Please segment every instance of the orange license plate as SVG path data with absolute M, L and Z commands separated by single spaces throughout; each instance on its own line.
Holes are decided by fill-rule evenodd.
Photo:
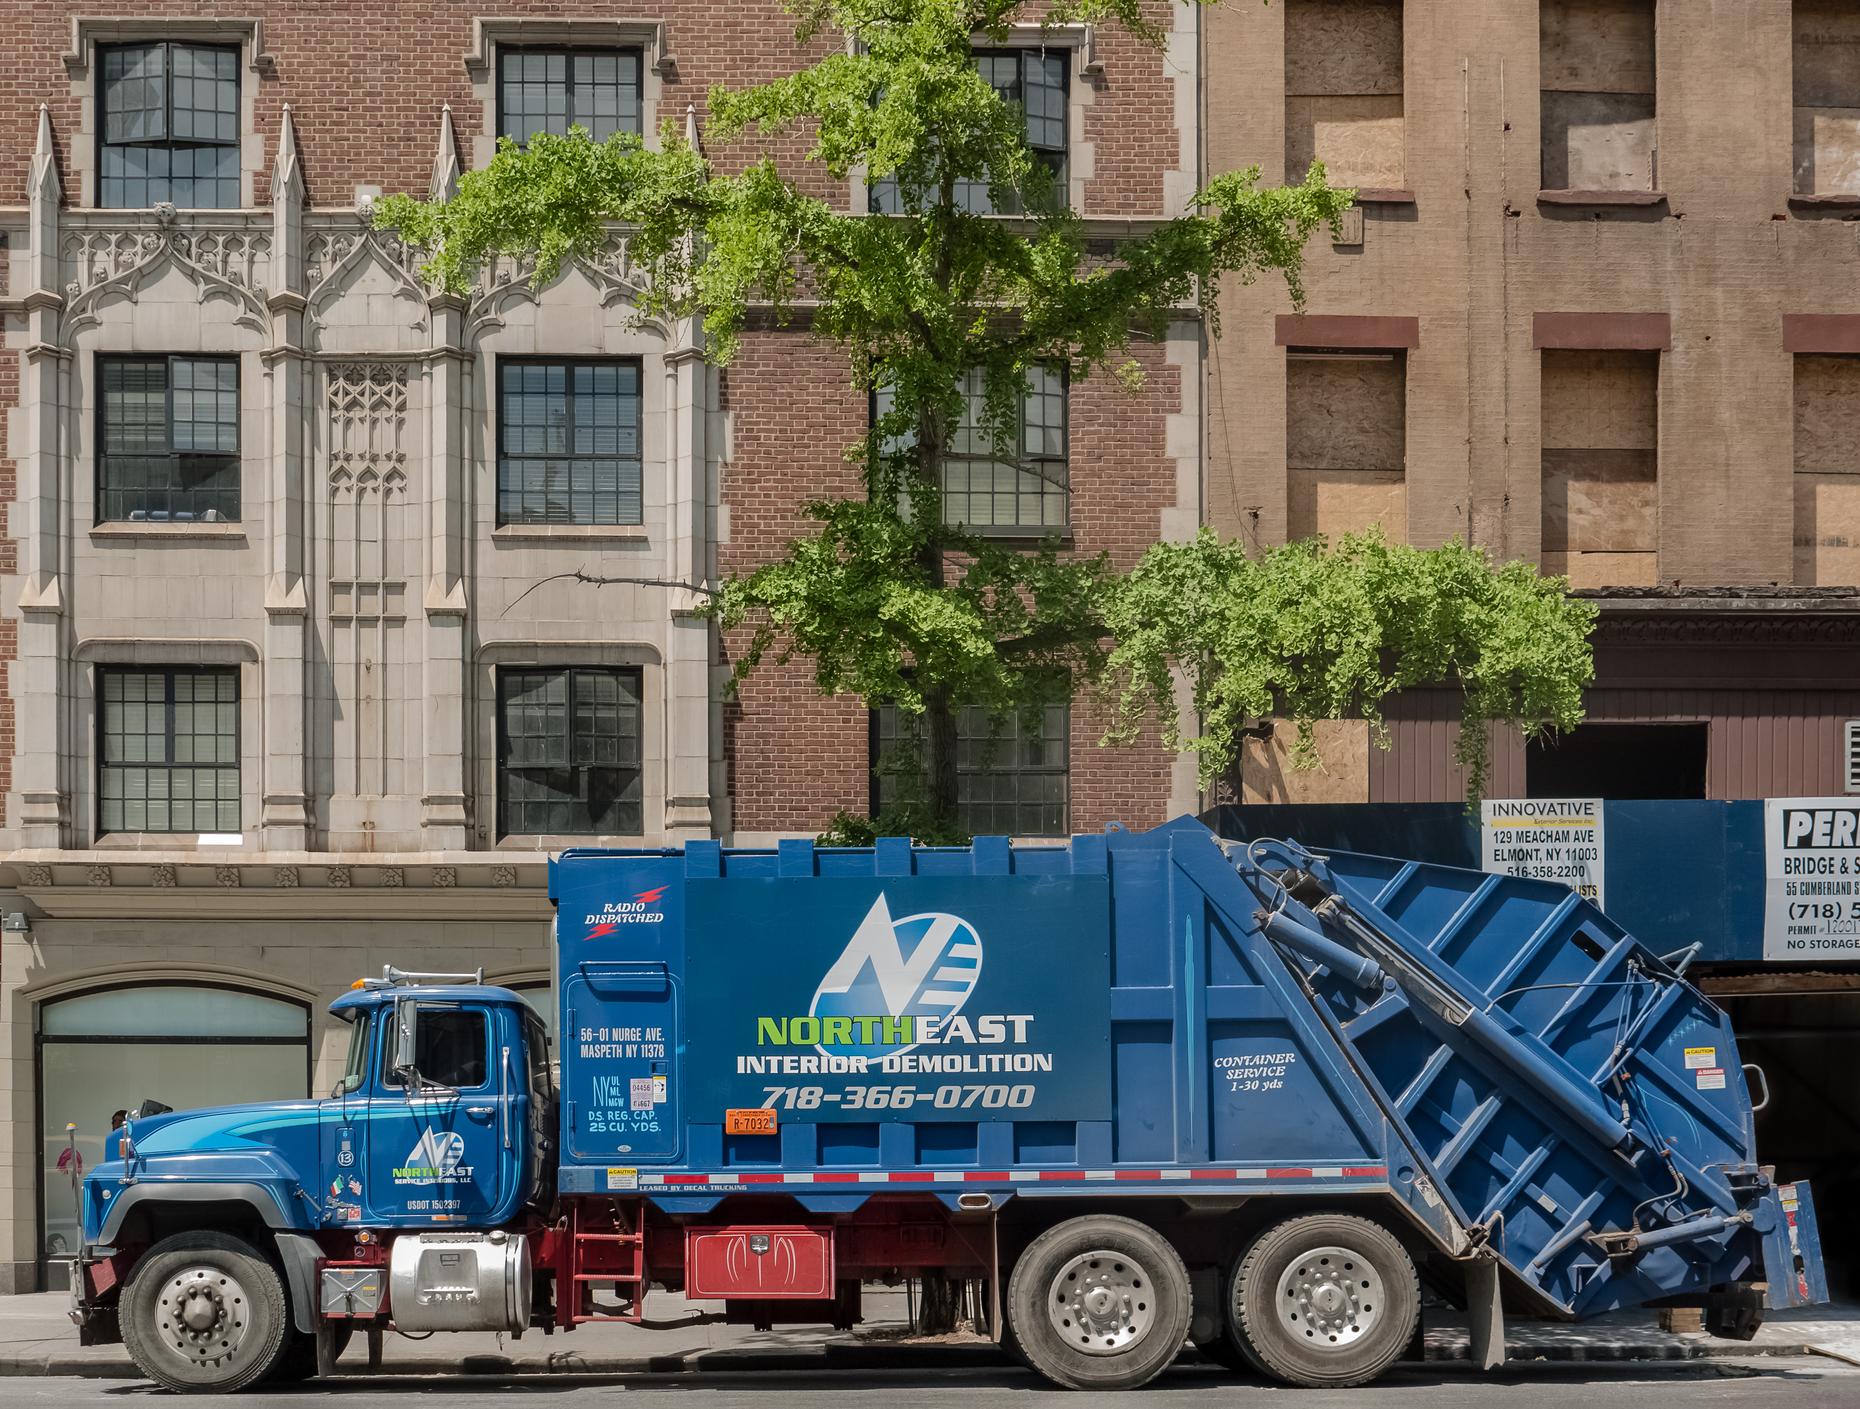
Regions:
M 726 1111 L 726 1133 L 733 1135 L 773 1134 L 777 1132 L 777 1118 L 774 1109 L 730 1109 Z

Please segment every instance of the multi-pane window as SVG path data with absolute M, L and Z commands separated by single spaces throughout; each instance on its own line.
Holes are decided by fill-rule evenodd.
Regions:
M 98 674 L 100 833 L 236 833 L 240 831 L 239 692 L 237 669 L 176 668 L 154 669 L 103 667 Z
M 975 52 L 977 68 L 1007 103 L 1020 106 L 1024 116 L 1024 139 L 1035 161 L 1051 175 L 1053 200 L 1066 204 L 1068 137 L 1068 55 L 1030 48 Z M 958 208 L 978 214 L 1018 214 L 1024 206 L 1019 199 L 1011 199 L 1004 208 L 995 207 L 985 181 L 957 181 L 953 195 Z M 920 208 L 924 201 L 914 193 L 907 201 L 896 180 L 873 182 L 868 195 L 870 209 L 875 213 L 896 214 Z
M 240 161 L 239 51 L 235 48 L 170 42 L 105 47 L 101 52 L 100 109 L 100 205 L 107 208 L 147 208 L 163 201 L 184 208 L 239 208 L 241 200 Z
M 999 719 L 981 707 L 965 707 L 956 712 L 957 825 L 974 835 L 1061 836 L 1068 834 L 1069 772 L 1069 706 L 1056 704 L 1043 707 L 1034 723 L 1015 713 Z M 928 785 L 917 771 L 918 760 L 927 758 L 924 718 L 887 706 L 873 712 L 874 809 L 879 812 L 906 790 L 922 797 Z
M 641 745 L 641 672 L 634 668 L 502 669 L 498 684 L 499 835 L 636 835 L 643 832 Z
M 638 363 L 505 360 L 500 370 L 498 523 L 505 524 L 635 525 L 642 522 L 641 373 Z
M 599 143 L 617 132 L 641 132 L 641 56 L 637 50 L 591 51 L 512 49 L 501 53 L 499 88 L 499 134 L 523 144 L 539 131 L 561 136 L 577 125 Z
M 169 357 L 106 357 L 98 359 L 99 410 L 97 522 L 235 520 L 240 517 L 239 390 L 236 358 Z
M 962 381 L 963 411 L 960 422 L 952 429 L 940 467 L 943 521 L 983 533 L 1022 536 L 1064 532 L 1070 519 L 1066 369 L 1041 365 L 1029 369 L 1018 415 L 1006 441 L 994 441 L 985 418 L 985 378 L 980 369 L 970 369 Z M 891 393 L 881 389 L 876 396 L 875 414 L 881 416 L 891 410 Z

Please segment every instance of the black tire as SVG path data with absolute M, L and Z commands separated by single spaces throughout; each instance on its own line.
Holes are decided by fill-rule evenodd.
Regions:
M 252 1386 L 273 1373 L 285 1349 L 290 1323 L 283 1280 L 277 1268 L 247 1242 L 227 1234 L 205 1231 L 174 1235 L 156 1244 L 138 1262 L 122 1295 L 121 1323 L 125 1347 L 142 1373 L 164 1387 L 183 1394 L 231 1393 Z
M 1008 1318 L 1017 1352 L 1033 1369 L 1061 1388 L 1107 1390 L 1136 1388 L 1152 1379 L 1173 1361 L 1185 1342 L 1191 1315 L 1191 1289 L 1186 1269 L 1172 1244 L 1147 1226 L 1127 1218 L 1095 1214 L 1068 1220 L 1036 1238 L 1014 1264 L 1008 1291 Z
M 1321 1214 L 1289 1219 L 1263 1231 L 1240 1257 L 1230 1282 L 1226 1306 L 1237 1348 L 1260 1372 L 1287 1384 L 1305 1387 L 1350 1387 L 1373 1381 L 1403 1354 L 1411 1340 L 1419 1313 L 1419 1285 L 1413 1261 L 1398 1240 L 1382 1226 L 1367 1219 L 1341 1214 Z
M 269 1379 L 271 1383 L 290 1384 L 307 1382 L 315 1377 L 317 1372 L 316 1339 L 314 1334 L 291 1330 L 283 1352 Z M 332 1359 L 339 1359 L 349 1345 L 353 1335 L 353 1325 L 339 1321 L 333 1327 Z

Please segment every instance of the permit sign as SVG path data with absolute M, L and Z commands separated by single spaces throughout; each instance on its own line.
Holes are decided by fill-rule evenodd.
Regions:
M 1600 908 L 1604 903 L 1603 868 L 1603 802 L 1599 799 L 1489 799 L 1481 802 L 1482 869 L 1489 873 L 1554 881 L 1567 886 Z
M 1860 958 L 1860 797 L 1768 799 L 1765 803 L 1765 887 L 1764 958 L 1769 961 L 1803 961 Z

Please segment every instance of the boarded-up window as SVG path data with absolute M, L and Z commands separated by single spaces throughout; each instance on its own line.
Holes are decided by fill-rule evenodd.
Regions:
M 1404 186 L 1403 76 L 1402 0 L 1285 0 L 1286 179 L 1300 181 L 1314 160 L 1322 161 L 1333 186 L 1395 188 Z
M 1793 13 L 1794 188 L 1799 194 L 1847 194 L 1860 192 L 1860 8 L 1851 0 L 1796 0 Z
M 1797 355 L 1794 372 L 1794 559 L 1796 584 L 1812 586 L 1831 585 L 1860 586 L 1860 357 Z
M 1542 505 L 1542 567 L 1547 574 L 1568 574 L 1574 587 L 1654 585 L 1658 580 L 1658 354 L 1653 352 L 1544 350 L 1541 355 Z
M 1540 15 L 1540 54 L 1542 187 L 1549 190 L 1652 190 L 1656 183 L 1654 0 L 1542 0 Z
M 1331 538 L 1379 524 L 1392 540 L 1406 536 L 1404 356 L 1400 353 L 1329 353 L 1293 351 L 1287 357 L 1288 536 L 1296 540 L 1322 534 Z

